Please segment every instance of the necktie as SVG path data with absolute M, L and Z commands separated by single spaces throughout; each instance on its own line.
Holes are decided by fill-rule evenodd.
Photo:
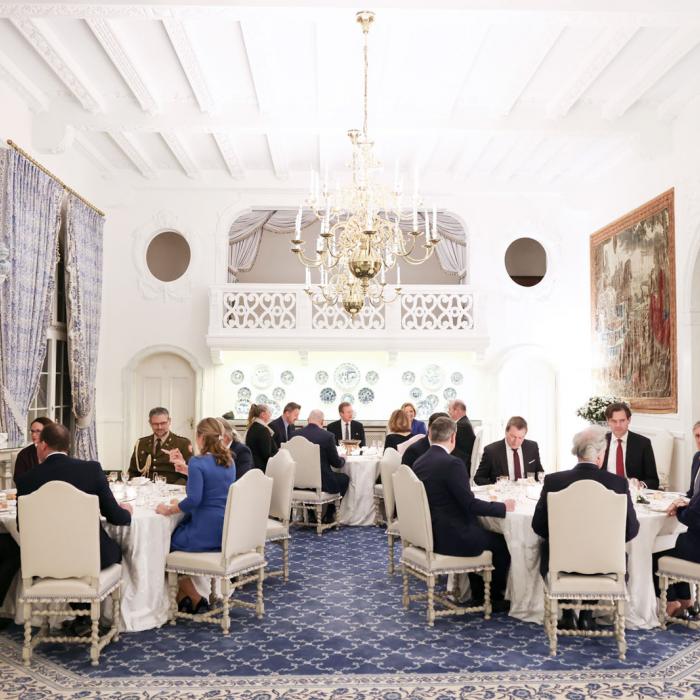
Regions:
M 519 455 L 517 449 L 513 449 L 514 474 L 514 479 L 516 481 L 522 478 L 521 468 Z
M 160 438 L 157 438 L 155 442 L 155 446 L 154 457 L 157 457 L 160 452 L 161 452 L 162 444 Z
M 346 440 L 350 440 L 350 427 L 349 423 L 345 423 L 345 438 Z
M 287 442 L 290 438 L 290 429 L 291 427 L 288 423 L 286 426 L 286 436 Z
M 617 442 L 618 442 L 616 453 L 616 472 L 618 476 L 625 477 L 624 462 L 623 457 L 622 440 L 618 438 Z
M 692 488 L 691 496 L 693 496 L 698 493 L 700 485 L 700 466 L 698 466 L 697 469 L 695 479 Z

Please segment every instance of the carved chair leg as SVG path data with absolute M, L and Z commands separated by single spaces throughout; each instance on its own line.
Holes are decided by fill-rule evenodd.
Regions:
M 550 633 L 549 637 L 550 653 L 551 656 L 555 656 L 557 652 L 557 632 L 558 610 L 558 601 L 554 599 L 550 599 L 550 607 L 549 612 L 550 618 L 549 627 Z
M 434 575 L 430 574 L 427 577 L 427 585 L 428 589 L 427 594 L 427 617 L 429 626 L 434 626 L 435 617 L 434 598 L 434 593 L 435 579 Z
M 121 585 L 119 585 L 112 594 L 113 606 L 112 605 L 113 617 L 113 621 L 112 626 L 114 630 L 114 634 L 113 641 L 119 641 L 121 626 Z
M 660 604 L 658 612 L 658 616 L 661 629 L 665 630 L 667 625 L 667 604 L 668 582 L 668 577 L 662 574 L 659 576 L 660 596 Z
M 394 537 L 391 533 L 387 533 L 388 548 L 389 560 L 388 568 L 388 572 L 390 576 L 394 574 L 395 569 L 394 554 Z
M 409 589 L 409 579 L 408 574 L 404 565 L 402 565 L 402 604 L 405 609 L 408 609 L 410 604 Z
M 289 581 L 289 539 L 283 539 L 282 542 L 283 566 L 283 579 L 285 583 Z
M 97 666 L 99 662 L 99 656 L 100 652 L 99 645 L 99 627 L 100 605 L 100 601 L 92 601 L 90 609 L 91 631 L 90 657 L 92 666 Z
M 316 530 L 318 535 L 321 535 L 323 531 L 322 518 L 322 507 L 319 503 L 315 505 L 316 521 Z
M 618 644 L 619 660 L 625 661 L 627 647 L 625 635 L 625 600 L 618 600 L 616 605 L 615 628 L 615 633 Z
M 174 626 L 176 623 L 178 607 L 177 602 L 178 577 L 176 572 L 168 572 L 168 589 L 170 605 L 170 611 L 169 623 Z
M 256 606 L 256 614 L 259 619 L 263 617 L 264 611 L 263 585 L 264 577 L 264 567 L 261 567 L 258 573 L 257 583 Z
M 222 612 L 221 626 L 223 635 L 228 635 L 230 631 L 230 605 L 231 585 L 228 577 L 223 577 L 221 585 L 223 601 L 222 603 L 223 607 Z
M 28 666 L 30 665 L 32 654 L 32 647 L 31 643 L 32 637 L 32 628 L 31 626 L 32 612 L 30 603 L 25 603 L 23 607 L 24 621 L 24 642 L 22 655 L 24 664 Z

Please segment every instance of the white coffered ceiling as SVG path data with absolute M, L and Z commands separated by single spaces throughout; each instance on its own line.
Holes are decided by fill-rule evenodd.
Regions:
M 354 21 L 354 7 L 344 1 L 331 10 L 324 3 L 243 5 L 188 2 L 141 4 L 70 3 L 0 4 L 0 78 L 8 82 L 33 109 L 34 151 L 74 148 L 101 173 L 134 185 L 279 188 L 306 186 L 311 167 L 341 178 L 349 153 L 346 129 L 361 126 L 361 33 Z M 680 0 L 623 2 L 588 0 L 503 0 L 496 2 L 441 2 L 428 9 L 415 2 L 376 2 L 377 20 L 370 34 L 370 129 L 382 160 L 392 171 L 397 160 L 405 171 L 421 170 L 422 185 L 436 191 L 506 188 L 554 189 L 593 179 L 633 155 L 665 147 L 671 122 L 700 95 L 700 3 Z

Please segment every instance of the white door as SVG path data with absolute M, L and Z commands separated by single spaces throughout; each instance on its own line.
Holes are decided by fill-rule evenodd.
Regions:
M 194 370 L 186 360 L 172 353 L 157 353 L 142 360 L 136 368 L 133 375 L 134 385 L 132 394 L 131 429 L 136 432 L 132 435 L 132 442 L 141 436 L 148 435 L 151 431 L 148 421 L 148 412 L 153 408 L 159 406 L 167 408 L 170 413 L 172 421 L 171 431 L 194 441 L 195 413 L 195 398 L 196 384 Z

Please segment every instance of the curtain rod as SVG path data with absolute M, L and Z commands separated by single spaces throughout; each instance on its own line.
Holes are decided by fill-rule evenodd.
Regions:
M 25 151 L 10 139 L 5 142 L 44 173 L 53 179 L 67 191 L 101 216 L 105 218 L 105 213 L 96 207 L 90 202 L 66 184 L 61 179 L 32 157 Z

